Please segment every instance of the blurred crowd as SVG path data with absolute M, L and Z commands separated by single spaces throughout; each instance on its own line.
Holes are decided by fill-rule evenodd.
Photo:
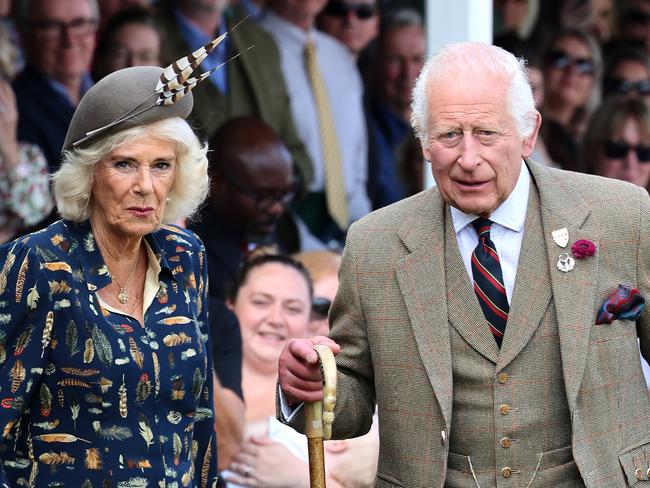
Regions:
M 327 332 L 327 312 L 336 291 L 339 255 L 348 225 L 371 211 L 422 191 L 425 162 L 409 124 L 411 88 L 425 60 L 426 38 L 421 11 L 375 0 L 0 0 L 0 243 L 56 220 L 49 177 L 61 164 L 61 149 L 74 110 L 87 89 L 115 71 L 132 65 L 166 65 L 222 34 L 228 34 L 202 66 L 203 71 L 220 66 L 196 95 L 190 122 L 210 148 L 210 195 L 199 219 L 180 223 L 194 230 L 205 243 L 209 264 L 212 326 L 220 468 L 231 486 L 307 487 L 306 443 L 274 420 L 277 358 L 288 339 Z M 544 123 L 533 158 L 546 165 L 624 180 L 650 189 L 650 0 L 494 0 L 494 43 L 528 60 L 531 82 Z M 326 444 L 329 486 L 372 487 L 379 437 L 374 428 L 365 438 Z

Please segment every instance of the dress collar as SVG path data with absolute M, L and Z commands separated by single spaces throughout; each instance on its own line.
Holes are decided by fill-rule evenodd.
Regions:
M 112 279 L 93 235 L 89 220 L 79 223 L 63 220 L 71 238 L 71 244 L 68 252 L 76 255 L 81 265 L 82 276 L 74 278 L 86 280 L 89 291 L 93 291 L 103 288 L 111 283 Z M 165 249 L 165 243 L 160 242 L 161 236 L 154 232 L 144 237 L 149 245 L 158 262 L 161 270 L 167 270 L 172 276 L 172 267 L 167 259 Z

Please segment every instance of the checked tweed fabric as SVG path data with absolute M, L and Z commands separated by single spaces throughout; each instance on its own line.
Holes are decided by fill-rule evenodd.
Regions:
M 490 237 L 490 231 L 492 223 L 489 219 L 479 218 L 472 222 L 479 237 L 479 241 L 472 255 L 471 264 L 474 281 L 474 290 L 478 298 L 479 303 L 498 346 L 501 347 L 502 340 L 504 335 L 509 311 L 509 306 L 503 280 L 499 257 L 495 246 Z
M 325 187 L 328 211 L 335 223 L 344 231 L 348 228 L 349 220 L 342 164 L 341 153 L 324 81 L 321 74 L 313 41 L 307 40 L 304 54 L 305 66 L 308 74 L 317 108 L 322 152 L 325 165 Z

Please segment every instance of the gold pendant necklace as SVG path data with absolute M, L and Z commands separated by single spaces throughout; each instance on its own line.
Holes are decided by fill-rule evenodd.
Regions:
M 137 268 L 139 261 L 140 254 L 140 250 L 138 250 L 138 254 L 136 260 L 135 266 L 131 270 L 124 285 L 119 282 L 115 276 L 112 276 L 113 279 L 119 287 L 119 290 L 117 296 L 118 301 L 122 304 L 127 304 L 129 300 L 129 296 L 128 292 L 127 287 L 132 276 L 134 272 Z

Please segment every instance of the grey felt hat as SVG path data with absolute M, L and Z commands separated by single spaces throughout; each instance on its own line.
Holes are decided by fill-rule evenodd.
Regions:
M 100 139 L 123 130 L 152 123 L 166 118 L 178 116 L 186 119 L 193 107 L 193 97 L 189 91 L 173 103 L 167 104 L 156 104 L 158 94 L 156 90 L 163 73 L 163 68 L 147 66 L 136 66 L 123 69 L 110 74 L 98 82 L 84 95 L 75 112 L 68 129 L 63 148 L 69 150 L 95 142 Z

